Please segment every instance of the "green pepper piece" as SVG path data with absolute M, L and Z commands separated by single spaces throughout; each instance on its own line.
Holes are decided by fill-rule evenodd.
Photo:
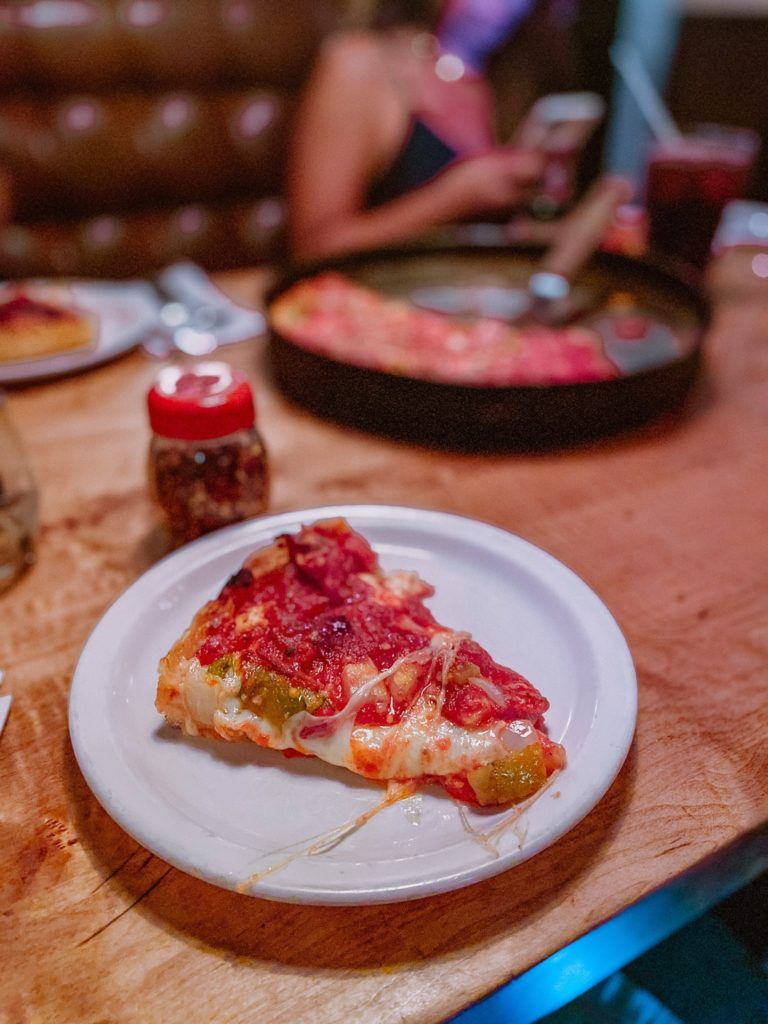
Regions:
M 274 726 L 279 727 L 292 716 L 303 711 L 312 713 L 326 702 L 324 696 L 311 690 L 291 685 L 287 677 L 275 671 L 260 667 L 250 672 L 243 682 L 240 699 L 251 708 L 254 712 Z
M 220 657 L 207 667 L 207 672 L 219 678 L 223 678 L 233 672 L 238 673 L 239 667 L 239 655 L 236 653 L 229 653 Z
M 518 751 L 474 770 L 468 773 L 467 779 L 481 805 L 516 803 L 525 799 L 537 791 L 546 781 L 546 768 L 541 744 L 535 741 Z

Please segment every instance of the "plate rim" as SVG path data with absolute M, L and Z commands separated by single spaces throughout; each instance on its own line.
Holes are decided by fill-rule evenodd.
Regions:
M 633 741 L 637 715 L 637 676 L 629 645 L 613 615 L 596 592 L 572 569 L 546 550 L 504 528 L 475 517 L 452 512 L 401 505 L 356 504 L 352 503 L 303 508 L 273 513 L 217 531 L 166 555 L 136 578 L 103 612 L 85 641 L 73 673 L 68 704 L 68 728 L 75 757 L 88 786 L 103 808 L 117 824 L 140 844 L 180 870 L 228 890 L 280 902 L 313 905 L 373 905 L 421 898 L 462 888 L 516 866 L 560 840 L 601 801 L 619 773 Z M 539 841 L 528 843 L 511 857 L 507 855 L 445 874 L 432 881 L 397 882 L 372 888 L 322 888 L 316 884 L 287 886 L 269 880 L 244 891 L 241 879 L 207 870 L 152 834 L 152 827 L 129 820 L 87 749 L 87 727 L 81 713 L 81 691 L 88 696 L 86 674 L 100 633 L 108 629 L 112 619 L 144 589 L 151 591 L 155 581 L 167 581 L 168 566 L 175 564 L 183 577 L 190 571 L 183 564 L 203 565 L 209 559 L 239 550 L 245 537 L 253 531 L 259 535 L 254 542 L 266 543 L 264 536 L 318 519 L 338 515 L 357 520 L 374 519 L 394 523 L 405 518 L 426 522 L 449 521 L 458 527 L 467 523 L 530 554 L 554 572 L 563 574 L 592 601 L 612 632 L 619 660 L 616 674 L 623 684 L 611 695 L 624 710 L 619 729 L 611 732 L 609 744 L 603 748 L 606 767 L 597 786 L 593 784 Z M 358 523 L 357 528 L 365 531 L 365 523 Z

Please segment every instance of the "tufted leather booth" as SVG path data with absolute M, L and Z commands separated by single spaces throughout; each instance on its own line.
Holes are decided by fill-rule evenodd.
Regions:
M 42 274 L 128 276 L 188 256 L 212 270 L 273 259 L 279 249 L 284 212 L 279 193 L 290 111 L 320 39 L 343 17 L 341 0 L 0 0 L 0 169 L 11 214 L 0 230 L 0 278 Z
M 375 0 L 0 0 L 0 278 L 36 275 L 132 276 L 187 257 L 212 270 L 271 261 L 280 255 L 284 220 L 281 186 L 292 109 L 320 42 L 335 27 L 362 22 Z M 504 138 L 538 94 L 577 85 L 569 77 L 570 56 L 561 51 L 566 35 L 554 31 L 548 8 L 557 9 L 559 0 L 548 0 L 500 57 L 494 75 L 501 104 L 499 127 Z

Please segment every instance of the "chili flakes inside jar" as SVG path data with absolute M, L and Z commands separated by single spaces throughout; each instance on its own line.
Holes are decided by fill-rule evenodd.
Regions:
M 269 478 L 266 449 L 257 427 L 252 391 L 245 377 L 223 362 L 204 362 L 192 367 L 167 366 L 161 371 L 147 398 L 152 437 L 149 454 L 149 478 L 151 491 L 174 541 L 184 543 L 217 529 L 264 513 L 268 504 Z

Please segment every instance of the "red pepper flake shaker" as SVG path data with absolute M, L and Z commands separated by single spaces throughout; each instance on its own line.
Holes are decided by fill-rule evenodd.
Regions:
M 149 478 L 151 490 L 175 542 L 184 543 L 219 528 L 264 513 L 268 503 L 269 477 L 266 450 L 256 425 L 253 395 L 247 379 L 224 362 L 202 362 L 192 367 L 168 366 L 161 370 L 147 397 L 150 424 L 153 432 L 149 453 Z

